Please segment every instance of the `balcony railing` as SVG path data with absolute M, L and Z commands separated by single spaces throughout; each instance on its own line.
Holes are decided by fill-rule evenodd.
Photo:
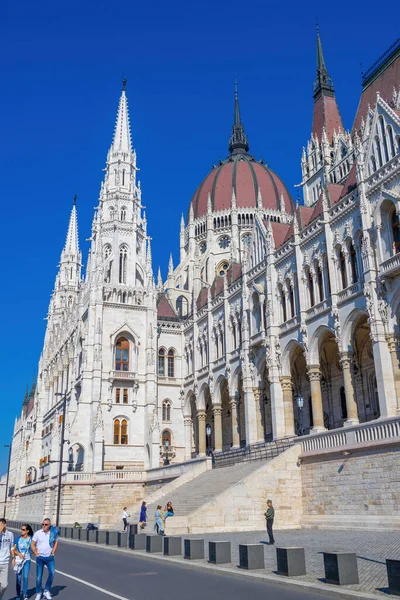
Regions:
M 343 448 L 347 446 L 351 446 L 379 441 L 392 440 L 396 437 L 400 442 L 400 418 L 396 417 L 383 421 L 371 422 L 358 425 L 351 427 L 345 427 L 341 429 L 332 430 L 321 434 L 311 435 L 302 441 L 302 447 L 303 453 L 312 453 L 320 451 L 326 451 Z
M 380 271 L 380 275 L 394 275 L 399 272 L 400 272 L 400 253 L 398 253 L 393 256 L 387 260 L 382 263 L 381 262 Z
M 338 302 L 343 302 L 353 296 L 361 292 L 361 286 L 360 282 L 356 282 L 338 293 Z
M 280 329 L 282 333 L 286 332 L 298 326 L 300 322 L 300 315 L 295 315 L 295 316 L 286 321 L 280 325 Z
M 136 373 L 131 371 L 123 371 L 115 370 L 110 372 L 110 377 L 114 379 L 129 380 L 134 380 L 136 377 Z
M 307 319 L 310 319 L 320 315 L 324 313 L 331 308 L 331 300 L 329 299 L 324 299 L 323 301 L 313 306 L 307 310 Z

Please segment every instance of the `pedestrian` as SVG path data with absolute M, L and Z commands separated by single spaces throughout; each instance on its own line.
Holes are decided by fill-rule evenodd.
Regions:
M 164 514 L 162 510 L 162 506 L 158 504 L 155 514 L 155 521 L 154 530 L 160 535 L 164 535 Z
M 14 544 L 14 536 L 12 532 L 8 531 L 6 527 L 7 523 L 5 518 L 1 518 L 0 521 L 0 598 L 2 598 L 8 586 L 8 578 L 9 562 L 12 548 Z
M 141 508 L 139 521 L 140 523 L 140 527 L 142 530 L 146 527 L 147 515 L 147 511 L 146 502 L 144 501 L 143 500 Z
M 51 589 L 55 573 L 55 556 L 58 546 L 58 538 L 59 532 L 57 528 L 52 526 L 49 518 L 45 518 L 42 523 L 42 529 L 37 531 L 32 538 L 31 548 L 36 557 L 36 596 L 35 600 L 40 600 L 43 595 L 46 600 L 52 600 Z M 44 591 L 42 587 L 42 582 L 44 567 L 46 565 L 48 571 L 48 575 Z
M 128 522 L 127 520 L 130 516 L 127 512 L 127 508 L 126 505 L 123 509 L 122 514 L 122 519 L 124 527 L 123 532 L 125 532 L 128 526 Z
M 273 527 L 275 512 L 272 502 L 272 500 L 268 499 L 267 501 L 267 505 L 268 507 L 266 512 L 265 513 L 267 530 L 269 538 L 269 544 L 274 546 L 275 542 L 273 534 Z
M 166 519 L 169 517 L 173 517 L 174 515 L 174 511 L 172 503 L 169 501 L 166 506 L 165 508 L 164 519 Z
M 31 564 L 31 544 L 33 536 L 33 530 L 29 524 L 23 524 L 21 528 L 21 535 L 16 539 L 11 552 L 13 557 L 12 562 L 13 569 L 16 575 L 16 591 L 17 599 L 22 600 L 27 600 L 28 580 Z

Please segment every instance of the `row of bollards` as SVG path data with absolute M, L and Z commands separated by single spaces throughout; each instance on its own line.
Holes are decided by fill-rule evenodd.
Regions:
M 163 536 L 139 533 L 137 524 L 131 524 L 127 532 L 121 532 L 102 530 L 87 530 L 82 528 L 60 527 L 60 536 L 64 538 L 114 546 L 153 553 L 161 553 L 165 556 L 182 556 L 182 536 Z M 325 575 L 326 583 L 338 585 L 350 585 L 359 583 L 357 557 L 355 553 L 339 552 L 323 552 Z M 305 549 L 301 547 L 276 547 L 277 573 L 282 576 L 295 577 L 307 574 L 306 570 Z M 265 569 L 264 544 L 239 544 L 239 568 L 249 570 Z M 215 565 L 231 563 L 231 541 L 208 541 L 208 562 Z M 189 560 L 198 560 L 205 559 L 205 544 L 203 539 L 191 538 L 183 540 L 183 558 Z M 389 589 L 394 595 L 400 595 L 400 560 L 387 559 L 386 563 Z M 19 528 L 22 523 L 14 521 L 7 521 L 10 528 Z M 40 529 L 40 524 L 34 524 L 34 530 Z

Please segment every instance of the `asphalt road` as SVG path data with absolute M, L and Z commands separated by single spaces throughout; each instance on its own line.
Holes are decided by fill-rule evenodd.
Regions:
M 220 600 L 225 598 L 231 600 L 243 600 L 247 598 L 254 600 L 278 599 L 283 600 L 318 600 L 335 597 L 327 594 L 321 595 L 307 591 L 289 589 L 285 585 L 253 580 L 243 575 L 238 577 L 198 569 L 190 565 L 178 565 L 128 553 L 123 553 L 101 548 L 93 548 L 61 541 L 56 557 L 56 574 L 52 590 L 53 596 L 59 600 L 85 600 L 115 598 L 123 600 Z M 2 600 L 15 599 L 15 577 L 10 568 L 9 586 Z M 35 596 L 35 564 L 31 564 L 28 597 Z M 48 573 L 45 569 L 43 584 Z

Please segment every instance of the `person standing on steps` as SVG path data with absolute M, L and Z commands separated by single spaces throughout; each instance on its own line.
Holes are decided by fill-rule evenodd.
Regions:
M 27 600 L 28 580 L 31 564 L 31 544 L 33 536 L 33 530 L 29 524 L 23 524 L 21 528 L 21 534 L 15 541 L 12 551 L 13 558 L 12 563 L 13 568 L 16 575 L 16 591 L 17 599 L 22 600 Z
M 130 516 L 127 512 L 127 508 L 126 505 L 123 509 L 122 515 L 122 519 L 124 527 L 123 532 L 125 532 L 128 526 L 128 522 L 127 520 Z
M 139 521 L 140 525 L 140 529 L 144 529 L 146 525 L 147 517 L 147 511 L 146 502 L 144 501 L 143 500 L 141 508 Z
M 8 586 L 8 578 L 9 562 L 12 548 L 14 544 L 14 536 L 12 532 L 7 530 L 6 526 L 7 524 L 6 519 L 2 518 L 0 520 L 0 598 L 2 598 Z
M 164 514 L 162 510 L 162 506 L 158 504 L 155 514 L 155 521 L 154 530 L 160 535 L 164 535 Z
M 265 513 L 267 530 L 269 538 L 269 544 L 274 546 L 275 542 L 273 532 L 273 527 L 275 512 L 272 502 L 272 500 L 268 499 L 267 502 L 267 510 Z
M 47 600 L 52 600 L 51 589 L 55 573 L 55 559 L 54 557 L 58 547 L 58 529 L 51 525 L 51 520 L 47 518 L 42 521 L 42 529 L 36 532 L 32 539 L 31 548 L 36 557 L 36 595 L 35 600 L 41 600 L 42 596 Z M 48 571 L 48 577 L 43 592 L 42 585 L 44 566 L 46 566 Z

